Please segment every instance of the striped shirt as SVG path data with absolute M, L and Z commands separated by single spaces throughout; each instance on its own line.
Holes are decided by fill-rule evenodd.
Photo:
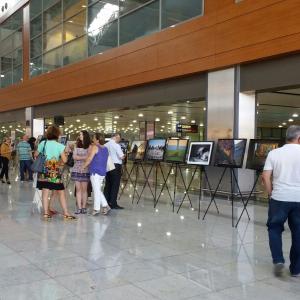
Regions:
M 19 156 L 19 160 L 25 161 L 26 160 L 31 160 L 32 158 L 31 152 L 31 148 L 29 143 L 25 141 L 21 141 L 17 146 L 17 151 Z

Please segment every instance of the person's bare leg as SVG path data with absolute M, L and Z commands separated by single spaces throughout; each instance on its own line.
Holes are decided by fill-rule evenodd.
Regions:
M 55 213 L 54 207 L 53 209 L 55 200 L 56 199 L 58 195 L 57 193 L 58 192 L 54 190 L 52 191 L 51 192 L 51 193 L 49 205 L 49 211 L 54 211 Z
M 66 200 L 65 192 L 64 190 L 60 190 L 59 192 L 58 190 L 59 200 L 60 200 L 60 204 L 63 210 L 63 214 L 66 216 L 70 215 L 68 211 Z
M 82 189 L 81 182 L 77 181 L 75 183 L 76 191 L 76 195 L 77 207 L 78 209 L 82 209 Z
M 49 194 L 49 189 L 42 189 L 42 200 L 44 212 L 45 216 L 47 214 L 49 214 L 49 202 L 48 198 Z
M 88 186 L 88 182 L 81 182 L 82 199 L 82 208 L 86 208 L 88 196 L 87 188 Z

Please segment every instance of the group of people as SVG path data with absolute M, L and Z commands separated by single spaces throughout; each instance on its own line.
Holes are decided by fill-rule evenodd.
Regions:
M 124 159 L 124 154 L 119 144 L 121 138 L 119 134 L 114 134 L 109 142 L 105 144 L 105 139 L 104 135 L 100 133 L 96 133 L 91 137 L 87 131 L 81 131 L 71 155 L 74 161 L 74 165 L 71 169 L 71 178 L 75 183 L 77 209 L 74 214 L 87 214 L 88 186 L 90 181 L 93 189 L 94 207 L 92 214 L 95 216 L 99 214 L 107 215 L 110 209 L 124 209 L 116 203 L 121 179 L 122 160 Z M 38 173 L 37 183 L 36 187 L 42 191 L 42 200 L 44 213 L 43 217 L 48 220 L 52 218 L 54 210 L 50 208 L 49 196 L 52 190 L 52 198 L 58 195 L 63 212 L 64 218 L 70 220 L 77 219 L 69 213 L 66 202 L 65 189 L 63 179 L 63 166 L 67 163 L 69 154 L 67 153 L 65 145 L 58 142 L 60 134 L 60 129 L 54 125 L 47 128 L 45 139 L 39 143 L 35 156 L 43 154 L 46 158 L 43 172 Z M 109 158 L 114 166 L 107 173 Z M 105 179 L 105 185 L 103 194 L 102 187 Z

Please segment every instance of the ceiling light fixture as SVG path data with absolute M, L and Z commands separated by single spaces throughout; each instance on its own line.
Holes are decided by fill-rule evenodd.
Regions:
M 160 122 L 160 118 L 156 118 L 155 120 L 156 122 Z
M 295 118 L 299 117 L 300 116 L 296 113 L 295 113 L 291 116 Z
M 173 111 L 168 111 L 168 114 L 171 115 L 173 114 Z
M 138 117 L 143 117 L 144 116 L 141 112 L 140 114 L 139 112 Z
M 289 119 L 288 122 L 293 122 L 294 120 L 293 119 Z

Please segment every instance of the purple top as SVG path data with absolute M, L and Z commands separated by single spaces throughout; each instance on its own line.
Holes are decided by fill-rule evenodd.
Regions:
M 107 162 L 109 153 L 107 148 L 105 147 L 101 147 L 97 145 L 98 149 L 98 151 L 95 155 L 91 162 L 89 167 L 89 171 L 91 175 L 97 174 L 101 176 L 105 176 L 107 171 Z

